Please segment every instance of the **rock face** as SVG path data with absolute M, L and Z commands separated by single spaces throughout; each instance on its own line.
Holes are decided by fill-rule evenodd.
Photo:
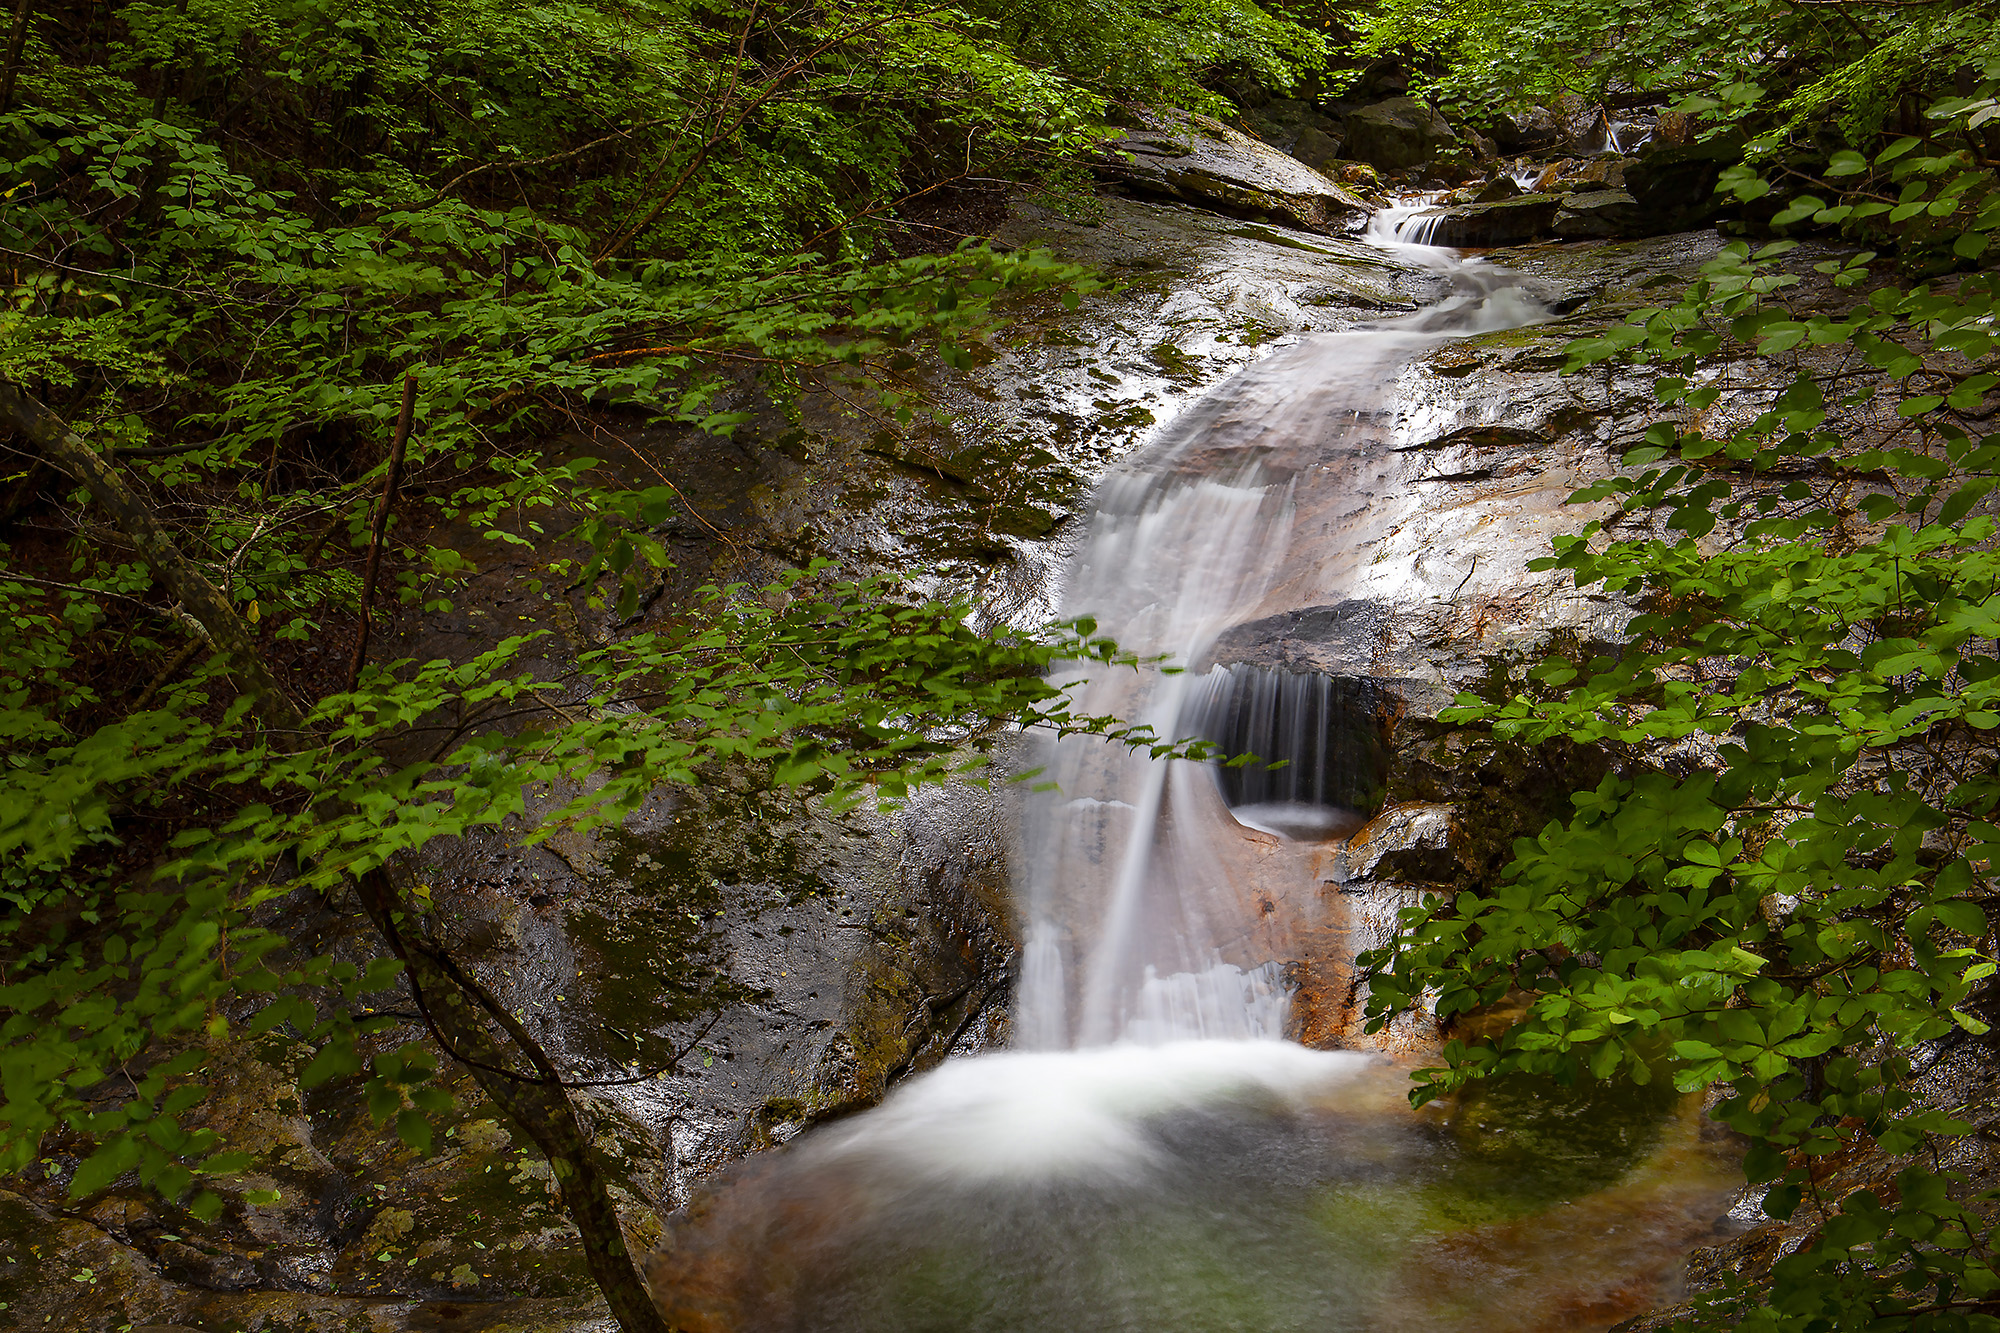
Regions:
M 1396 97 L 1348 112 L 1345 121 L 1347 155 L 1385 170 L 1399 170 L 1428 163 L 1446 148 L 1458 145 L 1458 135 L 1440 113 L 1424 101 L 1409 97 Z
M 1597 239 L 1641 234 L 1654 223 L 1630 193 L 1620 190 L 1597 190 L 1570 194 L 1565 197 L 1550 229 L 1556 237 L 1566 240 Z
M 1099 159 L 1099 173 L 1138 192 L 1174 199 L 1236 216 L 1284 223 L 1324 234 L 1352 233 L 1364 226 L 1369 205 L 1334 180 L 1262 142 L 1207 117 L 1189 114 L 1183 118 L 1150 117 L 1147 125 L 1106 146 Z
M 1492 137 L 1501 151 L 1513 153 L 1555 146 L 1562 134 L 1562 127 L 1555 115 L 1546 108 L 1537 106 L 1520 113 L 1501 112 L 1494 117 L 1490 126 Z
M 1429 244 L 1454 247 L 1485 248 L 1523 243 L 1548 236 L 1564 201 L 1557 196 L 1544 194 L 1530 194 L 1488 203 L 1455 205 L 1424 216 L 1426 229 L 1418 233 L 1419 238 Z

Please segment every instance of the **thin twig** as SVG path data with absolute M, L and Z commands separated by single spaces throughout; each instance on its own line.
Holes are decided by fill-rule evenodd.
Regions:
M 662 117 L 644 121 L 586 143 L 577 148 L 534 159 L 483 163 L 466 170 L 440 186 L 428 204 L 441 202 L 452 189 L 470 177 L 488 170 L 544 166 L 575 157 L 616 139 L 629 137 L 636 132 L 665 123 L 671 117 Z
M 228 437 L 219 437 L 214 439 L 172 445 L 152 446 L 114 446 L 108 451 L 118 458 L 143 458 L 175 456 L 209 448 L 226 442 Z
M 369 640 L 372 602 L 378 578 L 381 547 L 400 478 L 407 440 L 411 427 L 416 391 L 416 377 L 414 371 L 405 375 L 400 411 L 390 451 L 383 489 L 375 515 L 365 569 L 359 609 L 360 621 L 354 652 L 347 676 L 345 688 L 350 692 L 355 688 L 365 658 Z
M 189 642 L 163 666 L 147 684 L 130 709 L 131 713 L 143 712 L 164 687 L 170 681 L 189 663 L 206 644 L 204 639 L 191 638 Z

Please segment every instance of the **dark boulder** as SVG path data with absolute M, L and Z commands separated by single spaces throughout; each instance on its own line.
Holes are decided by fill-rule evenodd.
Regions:
M 1401 61 L 1393 57 L 1386 57 L 1377 60 L 1366 67 L 1354 83 L 1354 89 L 1361 96 L 1380 98 L 1404 95 L 1408 92 L 1410 81 L 1409 73 Z
M 1518 113 L 1502 112 L 1495 116 L 1490 124 L 1491 136 L 1502 152 L 1515 153 L 1553 146 L 1562 136 L 1562 126 L 1555 115 L 1546 108 L 1537 106 Z
M 1322 111 L 1311 101 L 1304 99 L 1272 99 L 1263 105 L 1244 109 L 1240 123 L 1258 138 L 1282 151 L 1297 155 L 1297 146 L 1302 135 L 1312 130 L 1340 135 L 1338 120 Z
M 1625 173 L 1631 164 L 1631 159 L 1613 156 L 1599 156 L 1586 159 L 1565 158 L 1549 163 L 1534 183 L 1533 190 L 1538 193 L 1553 193 L 1626 188 Z
M 1308 166 L 1331 175 L 1330 168 L 1340 160 L 1344 136 L 1337 125 L 1330 131 L 1314 126 L 1309 126 L 1301 132 L 1291 150 L 1292 156 Z
M 1385 170 L 1397 170 L 1429 163 L 1443 150 L 1460 144 L 1457 134 L 1443 116 L 1426 103 L 1412 97 L 1397 97 L 1350 111 L 1346 117 L 1346 155 Z
M 1651 221 L 1632 195 L 1622 190 L 1598 189 L 1565 195 L 1551 228 L 1557 238 L 1567 240 L 1598 239 L 1656 234 L 1650 227 Z
M 1726 212 L 1731 202 L 1713 193 L 1723 170 L 1741 159 L 1742 142 L 1727 139 L 1694 144 L 1671 144 L 1655 139 L 1644 146 L 1638 159 L 1624 169 L 1624 188 L 1634 198 L 1646 221 L 1642 234 L 1651 235 L 1704 228 Z
M 1412 230 L 1413 239 L 1432 245 L 1474 248 L 1486 248 L 1530 241 L 1548 236 L 1564 200 L 1551 195 L 1527 195 L 1490 203 L 1475 203 L 1452 206 L 1418 218 L 1421 225 Z

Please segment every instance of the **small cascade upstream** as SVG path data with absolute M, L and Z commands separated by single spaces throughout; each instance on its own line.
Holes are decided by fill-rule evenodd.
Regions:
M 1448 340 L 1547 318 L 1530 281 L 1424 244 L 1421 201 L 1379 213 L 1367 239 L 1448 282 L 1445 298 L 1414 314 L 1278 347 L 1173 422 L 1104 482 L 1070 570 L 1062 615 L 1088 618 L 1147 666 L 1074 665 L 1067 679 L 1082 710 L 1149 724 L 1162 738 L 1201 736 L 1240 764 L 1166 760 L 1091 736 L 1042 741 L 1035 788 L 1019 798 L 1016 888 L 1023 931 L 1010 1050 L 954 1059 L 894 1090 L 879 1108 L 809 1133 L 780 1153 L 753 1158 L 676 1241 L 655 1283 L 681 1291 L 680 1327 L 811 1333 L 1019 1330 L 1457 1330 L 1516 1333 L 1605 1328 L 1670 1279 L 1683 1245 L 1714 1216 L 1728 1179 L 1660 1091 L 1482 1091 L 1457 1108 L 1410 1112 L 1406 1069 L 1369 1050 L 1314 1050 L 1295 1041 L 1293 961 L 1309 951 L 1300 934 L 1344 907 L 1323 900 L 1318 866 L 1380 808 L 1387 774 L 1387 716 L 1364 682 L 1215 658 L 1224 632 L 1278 611 L 1335 602 L 1363 577 L 1382 521 L 1368 499 L 1392 483 L 1397 379 L 1413 359 Z M 1498 1131 L 1548 1114 L 1561 1149 L 1538 1157 Z

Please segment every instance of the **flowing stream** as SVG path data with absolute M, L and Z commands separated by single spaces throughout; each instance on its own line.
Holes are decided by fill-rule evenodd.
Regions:
M 1064 606 L 1155 666 L 1077 666 L 1080 703 L 1252 758 L 1234 767 L 1162 759 L 1090 737 L 1047 743 L 1038 790 L 1021 801 L 1017 885 L 1024 938 L 1011 1050 L 952 1061 L 894 1091 L 880 1107 L 750 1161 L 679 1236 L 667 1277 L 682 1327 L 753 1331 L 1379 1330 L 1476 1328 L 1481 1332 L 1599 1329 L 1670 1294 L 1681 1253 L 1726 1207 L 1732 1164 L 1668 1092 L 1499 1085 L 1414 1113 L 1406 1102 L 1408 1065 L 1374 1049 L 1316 1050 L 1292 1041 L 1294 980 L 1286 971 L 1330 913 L 1311 859 L 1361 827 L 1381 805 L 1385 758 L 1378 706 L 1351 681 L 1211 660 L 1223 631 L 1281 610 L 1334 603 L 1360 580 L 1373 526 L 1366 497 L 1389 468 L 1399 370 L 1445 340 L 1537 322 L 1549 313 L 1519 274 L 1400 238 L 1417 206 L 1379 214 L 1369 239 L 1449 278 L 1451 295 L 1416 315 L 1286 345 L 1217 389 L 1107 479 L 1070 574 Z

